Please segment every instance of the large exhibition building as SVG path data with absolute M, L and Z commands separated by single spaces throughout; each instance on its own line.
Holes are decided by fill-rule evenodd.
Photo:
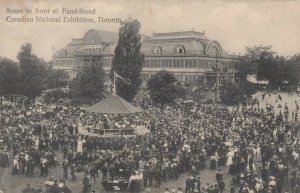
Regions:
M 163 69 L 171 72 L 175 74 L 178 80 L 195 84 L 200 77 L 205 83 L 213 81 L 214 83 L 218 76 L 219 84 L 226 82 L 235 82 L 235 65 L 238 61 L 237 56 L 230 56 L 225 53 L 218 41 L 208 39 L 203 32 L 197 32 L 193 31 L 187 31 L 163 33 L 153 33 L 153 37 L 142 36 L 142 46 L 141 50 L 145 57 L 141 76 L 143 81 L 147 81 L 150 76 Z M 106 74 L 106 80 L 108 80 L 114 54 L 114 50 L 118 41 L 118 33 L 92 29 L 86 32 L 82 38 L 74 39 L 65 47 L 56 51 L 53 56 L 52 64 L 54 69 L 61 69 L 65 70 L 69 73 L 71 78 L 75 77 L 77 72 L 82 65 L 101 64 Z

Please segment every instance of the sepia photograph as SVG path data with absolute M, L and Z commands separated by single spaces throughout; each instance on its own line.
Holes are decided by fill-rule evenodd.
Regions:
M 0 193 L 300 193 L 300 0 L 97 0 L 0 0 L 0 184 Z

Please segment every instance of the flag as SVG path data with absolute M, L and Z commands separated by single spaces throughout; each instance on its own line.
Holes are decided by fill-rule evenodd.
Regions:
M 115 72 L 114 71 L 114 75 L 116 79 L 117 82 L 117 78 L 119 78 L 125 83 L 130 85 L 131 84 L 131 80 L 126 78 L 121 77 L 120 75 Z

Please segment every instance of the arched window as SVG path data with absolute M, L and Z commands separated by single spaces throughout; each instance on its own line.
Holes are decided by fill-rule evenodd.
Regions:
M 185 50 L 184 46 L 176 46 L 174 50 L 175 54 L 185 54 Z
M 181 47 L 178 48 L 178 53 L 181 54 L 185 53 L 184 52 L 184 49 Z
M 155 47 L 152 47 L 151 52 L 153 54 L 160 54 L 158 55 L 162 54 L 162 52 L 161 47 L 157 47 L 159 46 Z
M 207 54 L 211 56 L 219 56 L 220 54 L 218 48 L 215 46 L 213 46 L 208 49 L 208 53 Z
M 151 53 L 154 54 L 155 54 L 156 51 L 154 46 L 151 50 Z

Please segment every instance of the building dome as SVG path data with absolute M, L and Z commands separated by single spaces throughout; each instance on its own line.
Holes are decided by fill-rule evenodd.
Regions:
M 101 30 L 90 29 L 92 30 L 87 31 L 83 38 L 83 44 L 86 45 L 92 45 L 105 43 L 116 42 L 118 39 L 118 33 L 114 32 L 110 32 Z

